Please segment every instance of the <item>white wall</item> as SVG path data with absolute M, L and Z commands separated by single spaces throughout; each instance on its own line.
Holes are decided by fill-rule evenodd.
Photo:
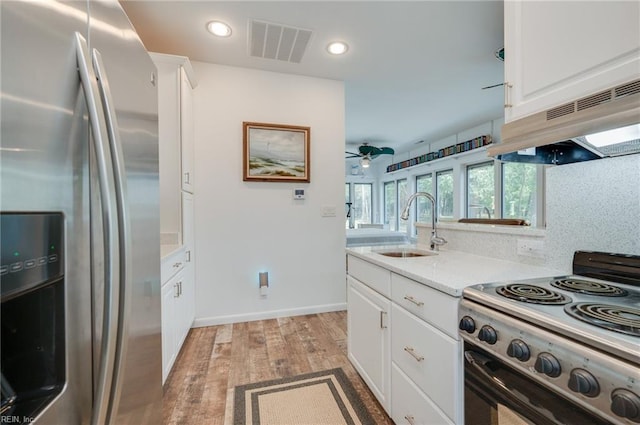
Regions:
M 546 206 L 547 228 L 546 232 L 547 264 L 554 268 L 570 271 L 574 250 L 589 250 L 640 255 L 640 154 L 571 164 L 549 168 L 546 177 Z
M 346 307 L 345 273 L 344 184 L 344 87 L 342 82 L 202 63 L 192 62 L 199 84 L 194 93 L 195 125 L 195 186 L 196 278 L 196 326 L 201 326 L 342 309 Z M 311 130 L 311 183 L 280 183 L 242 182 L 242 125 L 243 121 L 309 126 Z M 258 286 L 259 271 L 268 271 L 271 285 L 267 297 L 260 297 Z M 306 188 L 306 200 L 293 200 L 293 188 Z M 321 217 L 322 206 L 336 207 L 336 217 Z

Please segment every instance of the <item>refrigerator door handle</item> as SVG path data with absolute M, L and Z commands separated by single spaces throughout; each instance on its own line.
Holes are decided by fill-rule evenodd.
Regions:
M 132 246 L 129 215 L 127 205 L 126 173 L 121 141 L 113 99 L 107 75 L 100 52 L 95 47 L 92 51 L 93 63 L 102 100 L 103 109 L 105 114 L 108 138 L 112 161 L 115 180 L 115 190 L 117 203 L 120 261 L 120 289 L 119 320 L 117 334 L 117 344 L 112 387 L 111 392 L 110 414 L 108 418 L 108 423 L 115 422 L 115 418 L 110 415 L 117 413 L 124 376 L 125 361 L 127 349 L 127 340 L 130 311 L 130 302 L 131 296 L 129 292 L 132 285 L 128 284 L 131 280 L 131 246 Z
M 117 202 L 113 186 L 114 178 L 113 173 L 112 156 L 107 143 L 108 138 L 105 120 L 105 115 L 100 101 L 96 77 L 91 65 L 91 59 L 86 40 L 80 33 L 76 32 L 75 38 L 77 62 L 80 79 L 85 95 L 90 125 L 92 131 L 95 148 L 99 189 L 102 202 L 102 225 L 103 229 L 105 265 L 104 286 L 104 306 L 100 365 L 91 421 L 91 425 L 102 425 L 107 424 L 116 352 L 120 297 L 119 293 L 120 265 L 117 211 Z

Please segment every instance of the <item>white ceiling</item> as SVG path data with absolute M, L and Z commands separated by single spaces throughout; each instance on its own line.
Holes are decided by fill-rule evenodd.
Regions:
M 122 4 L 149 51 L 188 56 L 191 60 L 345 81 L 346 127 L 346 143 L 349 150 L 365 141 L 377 146 L 390 146 L 400 152 L 409 150 L 418 141 L 434 141 L 501 116 L 503 109 L 503 88 L 480 89 L 503 81 L 503 63 L 495 59 L 494 52 L 503 47 L 503 5 L 502 1 L 309 1 L 133 1 L 123 0 Z M 313 34 L 301 63 L 297 64 L 248 56 L 248 22 L 253 19 L 313 30 Z M 213 37 L 204 28 L 213 19 L 227 22 L 233 29 L 232 36 L 225 39 Z M 345 41 L 351 46 L 343 57 L 332 57 L 325 50 L 328 43 L 337 39 Z

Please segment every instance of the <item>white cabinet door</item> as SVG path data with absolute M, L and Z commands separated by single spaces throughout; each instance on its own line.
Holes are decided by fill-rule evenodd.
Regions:
M 183 337 L 187 337 L 186 336 L 193 323 L 195 316 L 195 256 L 194 247 L 195 243 L 194 236 L 194 195 L 183 191 L 182 196 L 182 205 L 185 257 L 184 255 L 185 265 L 183 275 L 181 298 L 181 309 L 179 313 L 182 321 Z
M 176 312 L 176 299 L 178 295 L 178 290 L 177 281 L 180 275 L 176 275 L 163 285 L 161 292 L 162 297 L 161 302 L 161 326 L 162 348 L 162 364 L 163 374 L 162 379 L 164 383 L 169 373 L 176 358 L 177 354 L 176 346 L 177 342 L 176 334 L 177 330 L 175 318 Z
M 190 193 L 186 192 L 182 192 L 182 199 L 183 239 L 183 243 L 185 250 L 185 265 L 193 264 L 195 260 L 194 250 L 195 240 L 194 213 L 194 196 Z
M 347 276 L 348 286 L 348 295 L 347 299 L 348 309 L 348 356 L 350 360 L 385 410 L 389 413 L 390 407 L 390 320 L 389 315 L 390 301 L 350 276 Z
M 180 122 L 181 144 L 182 187 L 182 190 L 193 193 L 194 189 L 194 150 L 195 146 L 194 137 L 193 96 L 191 83 L 183 67 L 180 67 Z
M 634 1 L 545 1 L 512 0 L 504 2 L 505 60 L 505 81 L 512 86 L 506 88 L 505 103 L 512 105 L 505 107 L 505 122 L 546 110 L 620 84 L 638 79 L 640 68 L 640 2 Z
M 392 366 L 392 391 L 393 395 L 391 417 L 396 425 L 453 425 L 452 421 L 440 411 L 436 405 L 412 382 L 410 378 L 406 375 L 394 364 Z

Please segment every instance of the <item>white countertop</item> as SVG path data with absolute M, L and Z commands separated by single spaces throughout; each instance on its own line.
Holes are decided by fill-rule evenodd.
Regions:
M 406 258 L 387 257 L 375 252 L 380 250 L 403 249 L 413 248 L 428 251 L 428 247 L 417 245 L 396 245 L 394 246 L 374 246 L 352 247 L 346 249 L 347 253 L 438 290 L 455 297 L 460 297 L 465 287 L 476 284 L 494 282 L 501 282 L 549 276 L 560 276 L 566 274 L 557 270 L 513 262 L 457 251 L 453 251 L 442 248 L 436 255 Z
M 181 248 L 182 248 L 183 245 L 175 244 L 162 244 L 160 245 L 161 249 L 161 259 L 165 259 L 164 258 L 169 256 Z

